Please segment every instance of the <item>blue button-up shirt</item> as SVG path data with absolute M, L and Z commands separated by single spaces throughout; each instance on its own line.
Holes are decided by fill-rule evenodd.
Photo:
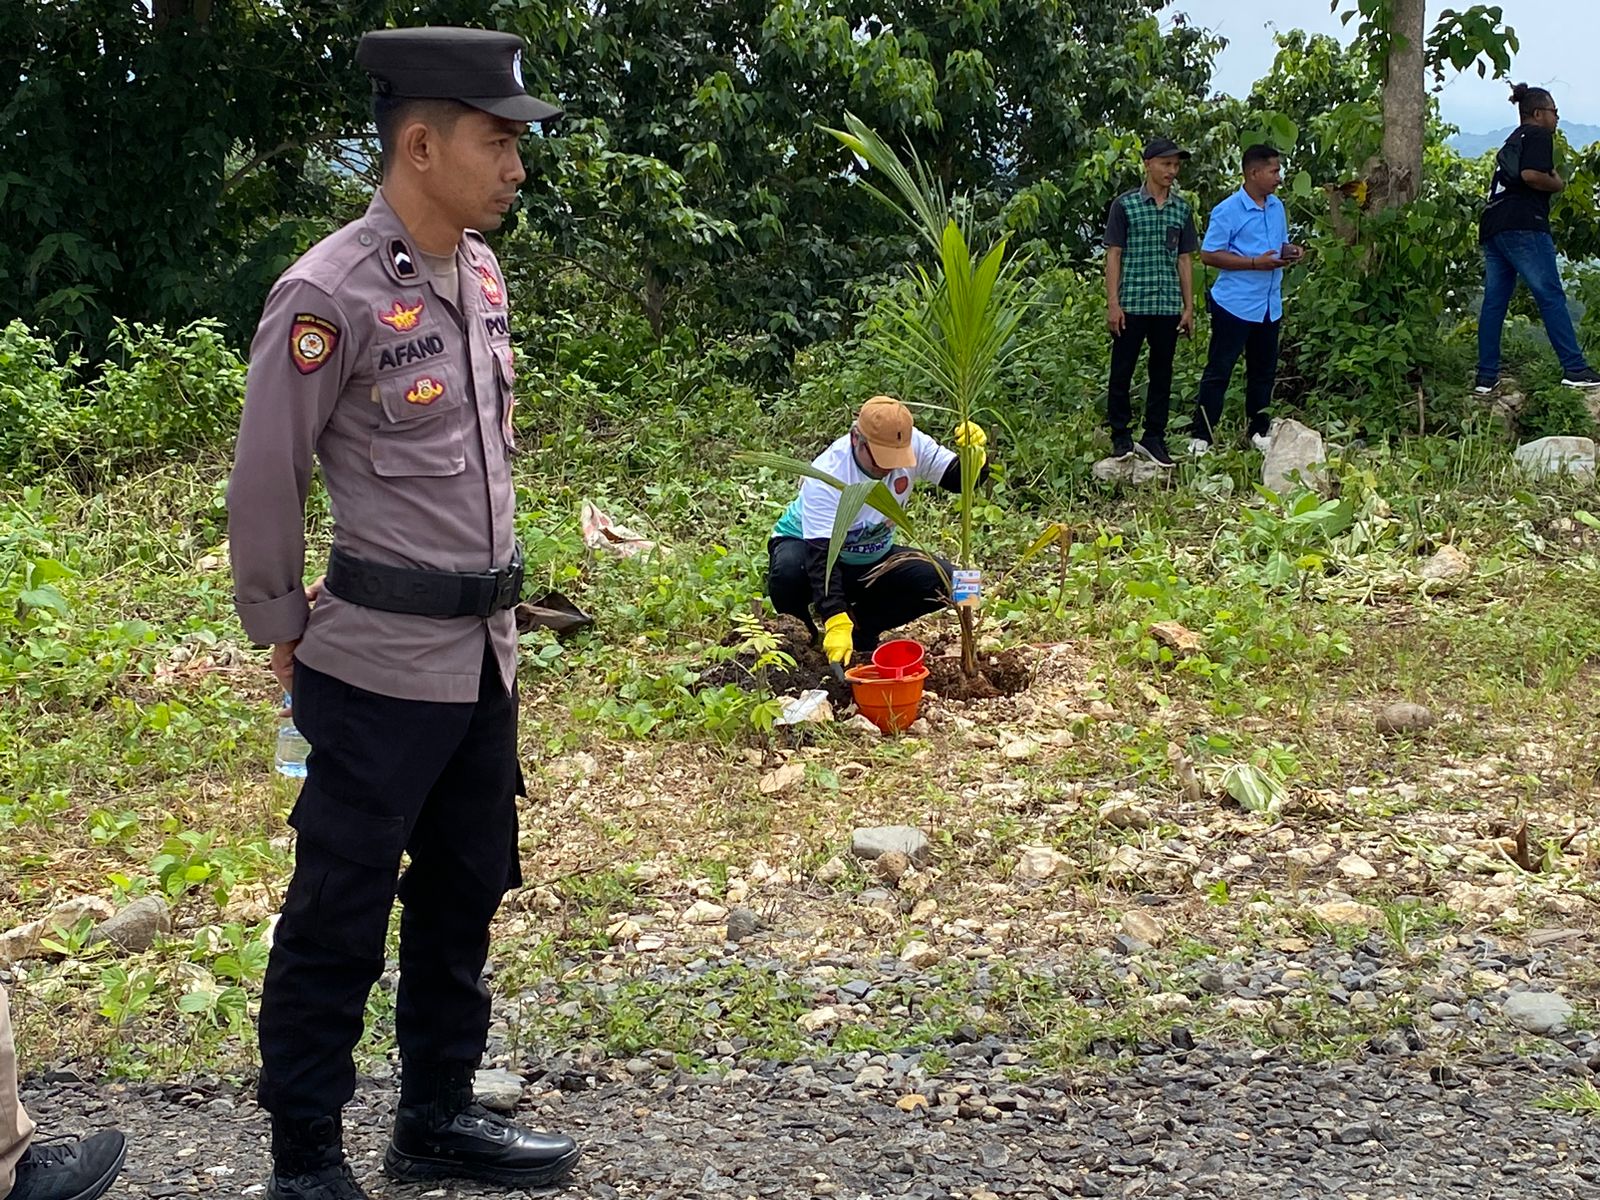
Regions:
M 1275 195 L 1268 195 L 1264 205 L 1260 205 L 1242 188 L 1218 204 L 1211 212 L 1202 246 L 1202 251 L 1227 251 L 1249 258 L 1280 250 L 1288 240 L 1287 220 L 1284 205 Z M 1254 322 L 1280 319 L 1282 315 L 1281 284 L 1283 273 L 1282 268 L 1271 271 L 1221 269 L 1210 293 L 1215 303 L 1239 319 Z

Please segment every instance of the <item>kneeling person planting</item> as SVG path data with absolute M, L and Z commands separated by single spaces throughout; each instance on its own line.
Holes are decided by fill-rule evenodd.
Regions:
M 894 545 L 892 524 L 873 507 L 863 506 L 852 523 L 831 574 L 827 569 L 829 545 L 840 503 L 840 492 L 829 484 L 808 477 L 802 480 L 799 494 L 780 517 L 769 543 L 768 592 L 777 611 L 802 619 L 816 636 L 813 609 L 823 625 L 823 647 L 830 661 L 846 665 L 855 651 L 870 655 L 883 633 L 948 604 L 952 564 Z M 878 395 L 864 404 L 850 430 L 813 460 L 812 466 L 847 485 L 879 479 L 903 506 L 918 480 L 931 481 L 954 493 L 961 488 L 961 456 L 915 428 L 910 409 L 893 398 Z M 987 439 L 983 429 L 968 421 L 956 431 L 957 445 L 982 447 Z M 978 480 L 988 473 L 983 465 Z

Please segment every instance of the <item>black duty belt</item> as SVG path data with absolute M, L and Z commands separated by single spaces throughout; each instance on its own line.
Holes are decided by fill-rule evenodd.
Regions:
M 487 572 L 451 572 L 396 567 L 363 561 L 334 548 L 330 555 L 325 583 L 329 591 L 345 601 L 387 612 L 438 617 L 476 616 L 482 618 L 515 606 L 520 600 L 525 574 L 520 546 L 508 566 Z

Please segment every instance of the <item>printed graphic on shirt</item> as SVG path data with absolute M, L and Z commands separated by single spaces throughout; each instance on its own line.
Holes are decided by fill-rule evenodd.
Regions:
M 380 371 L 421 362 L 444 353 L 446 348 L 442 337 L 437 334 L 431 334 L 405 342 L 385 347 L 381 351 L 378 366 Z
M 399 332 L 405 332 L 416 328 L 424 311 L 424 303 L 421 297 L 417 297 L 414 302 L 409 304 L 397 297 L 387 311 L 380 310 L 377 315 L 380 322 Z
M 477 268 L 483 293 L 486 300 L 490 305 L 498 307 L 503 305 L 503 291 L 498 280 L 490 268 L 480 264 Z
M 406 402 L 417 405 L 429 405 L 445 393 L 445 386 L 443 382 L 431 376 L 423 376 L 415 381 L 413 388 L 406 393 Z
M 418 274 L 418 269 L 408 246 L 403 240 L 396 238 L 391 241 L 389 248 L 391 262 L 395 275 L 402 279 L 415 279 Z
M 291 326 L 289 346 L 292 360 L 297 370 L 302 374 L 310 374 L 322 367 L 331 356 L 337 346 L 340 332 L 336 325 L 316 315 L 303 313 L 296 315 Z
M 910 480 L 908 476 L 900 475 L 894 479 L 893 488 L 894 493 L 898 496 L 903 496 L 910 490 Z

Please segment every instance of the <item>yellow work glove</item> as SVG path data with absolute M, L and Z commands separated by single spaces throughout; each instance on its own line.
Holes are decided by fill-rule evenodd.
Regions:
M 983 428 L 974 422 L 968 421 L 958 426 L 954 435 L 956 445 L 961 448 L 973 447 L 978 450 L 978 464 L 980 468 L 986 463 L 987 457 L 985 447 L 987 443 L 987 435 Z
M 823 643 L 824 653 L 830 662 L 844 664 L 848 663 L 854 651 L 853 638 L 853 623 L 848 614 L 840 612 L 826 620 Z

